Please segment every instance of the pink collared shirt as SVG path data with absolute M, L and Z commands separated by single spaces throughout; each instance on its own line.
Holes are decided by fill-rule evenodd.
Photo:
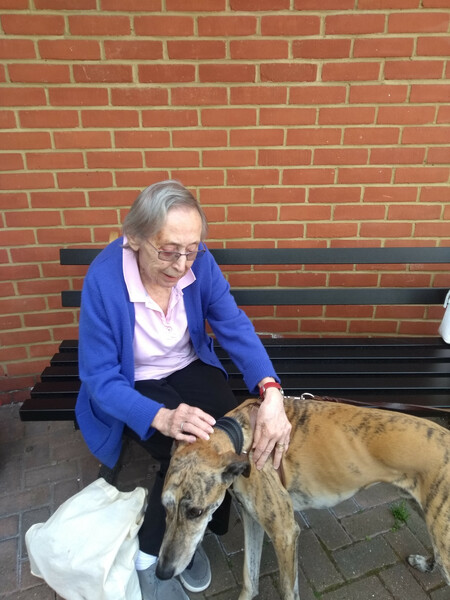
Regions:
M 123 252 L 123 272 L 130 299 L 134 303 L 135 311 L 135 325 L 133 346 L 135 367 L 135 380 L 162 379 L 183 368 L 197 359 L 189 334 L 182 290 L 195 281 L 195 274 L 190 269 L 178 282 L 171 292 L 167 314 L 164 313 L 157 303 L 153 301 L 146 291 L 140 277 L 136 256 L 133 250 L 124 247 Z

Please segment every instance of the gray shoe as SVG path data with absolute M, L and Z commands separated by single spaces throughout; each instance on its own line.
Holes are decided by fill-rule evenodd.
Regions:
M 139 581 L 142 595 L 142 600 L 189 600 L 189 598 L 184 591 L 178 580 L 174 578 L 167 580 L 161 580 L 157 578 L 155 573 L 156 569 L 156 563 L 155 563 L 146 569 L 137 571 Z
M 209 559 L 201 546 L 198 547 L 190 564 L 179 576 L 180 579 L 184 587 L 191 592 L 202 592 L 211 584 L 211 571 Z

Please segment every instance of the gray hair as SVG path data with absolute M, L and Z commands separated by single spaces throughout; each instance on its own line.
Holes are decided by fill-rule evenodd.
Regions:
M 172 208 L 181 207 L 192 208 L 198 211 L 202 222 L 201 241 L 207 237 L 208 225 L 206 217 L 199 203 L 189 190 L 176 180 L 167 180 L 150 185 L 141 192 L 132 205 L 130 210 L 123 222 L 123 232 L 128 238 L 133 237 L 142 240 L 155 237 L 164 225 L 168 213 Z

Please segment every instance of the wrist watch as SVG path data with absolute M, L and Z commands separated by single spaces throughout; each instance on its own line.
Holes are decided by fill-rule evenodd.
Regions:
M 261 399 L 264 399 L 266 390 L 269 388 L 273 387 L 278 389 L 283 396 L 284 396 L 284 392 L 281 385 L 277 382 L 273 381 L 269 381 L 259 387 L 259 395 Z

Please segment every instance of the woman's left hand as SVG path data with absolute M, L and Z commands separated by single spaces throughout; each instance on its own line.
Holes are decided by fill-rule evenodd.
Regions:
M 290 435 L 292 427 L 285 413 L 283 396 L 279 390 L 275 388 L 267 388 L 264 400 L 259 409 L 257 415 L 253 443 L 253 459 L 258 470 L 262 469 L 263 466 L 274 449 L 273 465 L 275 469 L 279 468 L 283 455 L 287 450 L 289 445 Z

